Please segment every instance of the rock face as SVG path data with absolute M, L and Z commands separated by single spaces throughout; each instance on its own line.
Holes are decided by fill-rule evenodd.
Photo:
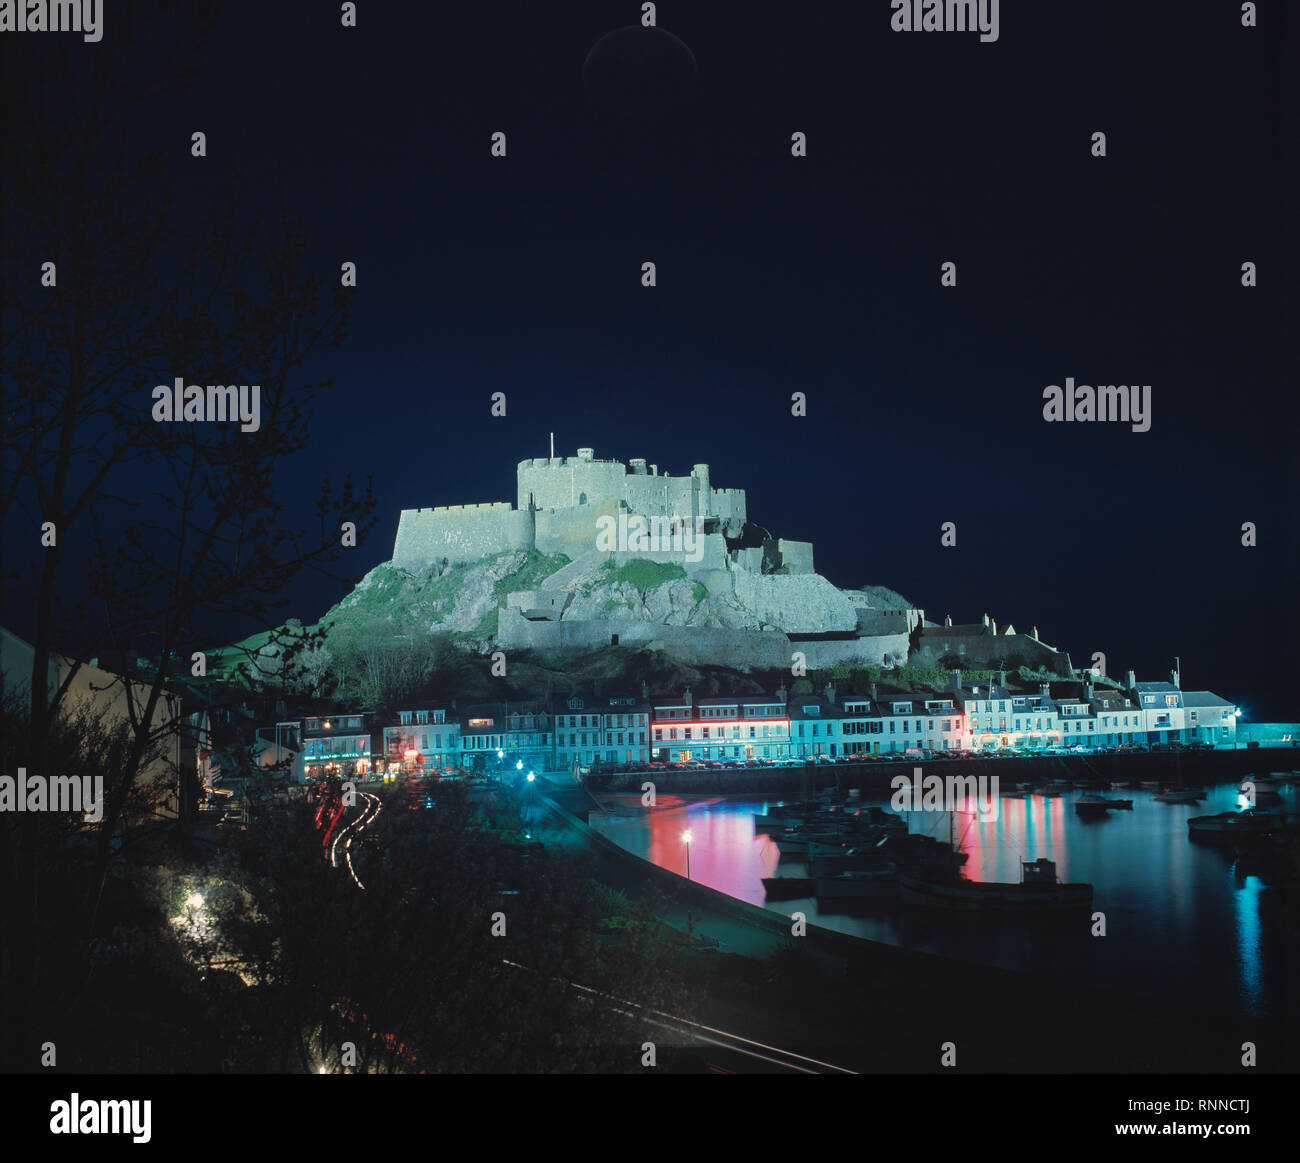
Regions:
M 653 561 L 641 555 L 591 552 L 572 562 L 562 554 L 546 555 L 532 549 L 497 553 L 474 563 L 405 570 L 389 562 L 377 567 L 326 617 L 327 621 L 387 622 L 407 634 L 412 626 L 428 633 L 452 633 L 470 650 L 529 650 L 556 656 L 615 644 L 662 649 L 686 662 L 726 665 L 745 670 L 755 667 L 788 667 L 796 650 L 803 653 L 810 667 L 856 661 L 875 664 L 906 658 L 908 631 L 921 617 L 919 610 L 874 611 L 860 603 L 871 599 L 867 591 L 842 591 L 818 574 L 758 574 L 742 569 L 693 569 L 673 561 Z M 865 611 L 892 616 L 893 622 L 868 635 L 859 632 Z M 829 635 L 830 639 L 802 641 L 802 635 Z

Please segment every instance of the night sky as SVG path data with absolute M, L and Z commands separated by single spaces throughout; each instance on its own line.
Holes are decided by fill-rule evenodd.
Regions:
M 699 73 L 675 108 L 628 109 L 598 69 L 584 86 L 583 61 L 605 33 L 641 20 L 637 3 L 419 5 L 360 1 L 357 29 L 340 28 L 337 3 L 226 3 L 194 87 L 141 110 L 132 128 L 143 147 L 174 140 L 178 219 L 244 168 L 251 203 L 267 202 L 276 165 L 324 273 L 359 264 L 350 339 L 311 370 L 336 381 L 317 409 L 312 452 L 285 466 L 281 497 L 305 519 L 324 467 L 373 476 L 382 524 L 358 554 L 355 574 L 389 558 L 400 508 L 514 499 L 517 461 L 591 446 L 599 458 L 643 457 L 677 476 L 707 461 L 714 486 L 747 489 L 749 517 L 779 536 L 814 542 L 817 570 L 839 585 L 888 584 L 939 621 L 993 617 L 1069 651 L 1077 666 L 1104 651 L 1110 673 L 1160 680 L 1181 654 L 1184 688 L 1213 688 L 1259 719 L 1295 719 L 1296 376 L 1282 337 L 1294 338 L 1294 126 L 1289 4 L 1262 2 L 1258 30 L 1241 28 L 1238 3 L 1002 3 L 996 44 L 965 33 L 893 33 L 887 0 L 835 5 L 659 4 L 658 25 L 690 47 Z M 1153 425 L 1044 423 L 1042 390 L 1070 376 L 1089 384 L 1151 384 Z M 108 0 L 103 43 L 25 33 L 20 68 L 63 70 L 71 102 L 81 54 L 153 51 L 130 40 L 130 18 Z M 305 578 L 286 612 L 311 622 L 341 595 L 336 584 Z M 595 62 L 633 75 L 644 56 L 632 39 Z M 4 533 L 16 569 L 32 539 L 21 516 Z M 29 605 L 11 593 L 5 623 L 24 634 Z M 208 158 L 189 157 L 192 130 L 208 133 Z M 941 262 L 958 263 L 958 287 L 940 287 Z M 1241 287 L 1240 264 L 1258 263 L 1259 287 Z M 507 158 L 490 157 L 490 134 L 508 133 Z M 808 157 L 790 157 L 792 132 L 807 133 Z M 957 523 L 957 547 L 940 547 L 942 522 Z M 1095 130 L 1108 134 L 1108 157 L 1090 156 Z M 641 287 L 642 262 L 657 263 L 657 287 Z M 791 417 L 793 391 L 807 393 L 807 417 Z M 1258 547 L 1241 547 L 1244 521 L 1257 523 Z M 507 393 L 507 418 L 488 412 L 496 391 Z

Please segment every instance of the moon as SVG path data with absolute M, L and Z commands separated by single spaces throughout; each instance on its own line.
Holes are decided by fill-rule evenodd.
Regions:
M 656 120 L 694 102 L 698 69 L 695 57 L 687 45 L 671 33 L 659 28 L 635 25 L 616 29 L 599 39 L 587 55 L 582 70 L 584 89 L 591 105 L 605 114 L 636 120 Z

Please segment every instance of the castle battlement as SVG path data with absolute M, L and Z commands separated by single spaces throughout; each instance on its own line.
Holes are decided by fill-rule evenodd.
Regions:
M 438 506 L 431 509 L 418 509 L 413 511 L 420 513 L 430 512 L 435 513 L 451 513 L 497 511 L 512 512 L 513 506 L 508 502 L 489 502 L 484 503 L 442 506 Z
M 734 538 L 739 536 L 747 519 L 744 489 L 713 489 L 708 464 L 695 464 L 688 475 L 674 477 L 640 457 L 624 461 L 596 458 L 591 448 L 579 448 L 575 456 L 531 458 L 517 462 L 517 503 L 495 502 L 402 510 L 392 561 L 408 569 L 441 562 L 467 562 L 510 549 L 536 549 L 547 554 L 564 553 L 572 558 L 596 550 L 599 518 L 624 510 L 648 517 L 711 519 L 714 528 Z

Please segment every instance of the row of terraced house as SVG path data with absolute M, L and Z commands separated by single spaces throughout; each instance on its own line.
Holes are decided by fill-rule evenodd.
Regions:
M 1209 691 L 1182 691 L 1176 671 L 1167 682 L 1137 682 L 1131 671 L 1124 689 L 1096 683 L 1088 672 L 1080 681 L 1042 683 L 1035 692 L 1011 691 L 1004 680 L 971 682 L 955 671 L 945 688 L 926 692 L 852 694 L 839 695 L 829 686 L 819 694 L 792 694 L 781 688 L 769 695 L 695 697 L 688 688 L 677 697 L 571 695 L 561 699 L 491 703 L 464 708 L 406 708 L 383 720 L 364 712 L 314 716 L 275 727 L 276 756 L 286 759 L 300 780 L 330 774 L 371 776 L 397 773 L 474 770 L 491 774 L 530 769 L 553 771 L 603 764 L 782 759 L 859 754 L 1016 750 L 1194 742 L 1222 746 L 1234 745 L 1239 708 Z

